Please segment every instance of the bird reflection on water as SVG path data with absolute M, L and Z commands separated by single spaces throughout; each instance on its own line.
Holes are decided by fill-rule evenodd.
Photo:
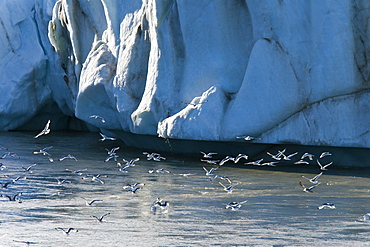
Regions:
M 1 241 L 11 247 L 17 241 L 33 242 L 48 246 L 78 246 L 86 242 L 94 246 L 115 246 L 122 241 L 119 237 L 123 230 L 126 243 L 134 244 L 137 240 L 144 246 L 158 246 L 165 242 L 169 245 L 258 245 L 263 246 L 276 244 L 287 245 L 301 245 L 315 240 L 318 245 L 328 244 L 323 240 L 330 233 L 333 245 L 354 246 L 370 240 L 368 235 L 347 235 L 353 230 L 368 230 L 368 220 L 356 221 L 369 213 L 368 187 L 370 174 L 367 170 L 342 170 L 333 164 L 322 173 L 317 163 L 320 153 L 315 153 L 312 160 L 307 156 L 302 158 L 303 151 L 298 155 L 290 157 L 291 161 L 284 161 L 284 155 L 275 166 L 244 165 L 250 161 L 262 159 L 269 163 L 269 155 L 251 157 L 238 163 L 228 162 L 221 166 L 209 163 L 204 170 L 203 154 L 199 153 L 199 160 L 166 154 L 166 160 L 148 160 L 141 150 L 124 147 L 120 141 L 100 142 L 98 133 L 59 133 L 55 132 L 35 139 L 33 133 L 3 133 L 0 142 L 8 148 L 7 152 L 15 152 L 20 158 L 6 157 L 1 161 L 7 168 L 0 172 L 4 184 L 13 178 L 21 177 L 1 190 L 1 194 L 12 196 L 21 192 L 22 204 L 15 203 L 4 196 L 0 199 L 1 210 L 0 215 L 4 236 Z M 106 162 L 107 153 L 118 146 L 122 147 L 113 151 L 119 157 L 140 157 L 127 173 L 119 172 L 114 157 Z M 51 144 L 54 148 L 47 151 L 54 157 L 62 157 L 66 152 L 78 157 L 78 162 L 72 159 L 51 163 L 41 155 L 33 155 L 36 146 L 46 147 Z M 317 174 L 322 174 L 314 180 L 322 183 L 314 189 L 316 193 L 303 193 L 299 182 L 302 177 L 313 179 Z M 105 174 L 104 183 L 92 183 L 90 179 L 80 179 L 89 174 Z M 335 210 L 317 210 L 324 200 L 336 205 Z M 223 176 L 238 185 L 229 194 L 223 190 L 232 184 L 226 179 L 219 183 Z M 37 162 L 25 179 L 21 165 L 26 168 Z M 96 200 L 90 207 L 85 206 L 83 198 L 92 198 L 89 202 Z M 135 185 L 140 188 L 139 193 L 126 193 Z M 148 169 L 167 170 L 172 173 L 160 172 L 148 173 Z M 307 161 L 309 165 L 293 165 L 300 159 Z M 224 156 L 215 154 L 208 159 L 222 160 Z M 327 165 L 334 154 L 322 157 Z M 95 215 L 96 220 L 102 219 L 103 225 L 90 220 Z M 59 233 L 73 228 L 68 235 Z M 70 182 L 58 183 L 56 178 Z M 277 149 L 268 151 L 275 156 Z M 152 202 L 154 198 L 160 198 L 157 203 Z M 58 193 L 66 196 L 49 196 Z M 223 236 L 217 239 L 206 236 Z M 212 175 L 206 175 L 213 167 Z M 154 205 L 157 213 L 152 212 Z M 227 202 L 232 202 L 229 206 L 225 206 Z

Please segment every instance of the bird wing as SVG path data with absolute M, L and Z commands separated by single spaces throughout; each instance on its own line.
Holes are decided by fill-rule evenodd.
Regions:
M 312 180 L 314 181 L 318 179 L 323 173 L 322 171 L 321 173 L 320 173 L 311 179 Z
M 307 187 L 303 185 L 301 181 L 299 183 L 301 186 L 302 187 L 305 189 L 307 189 Z
M 210 173 L 211 173 L 218 169 L 218 167 L 214 167 L 216 168 L 212 168 L 210 171 Z
M 320 167 L 321 170 L 323 167 L 319 160 L 317 158 L 317 161 L 316 159 L 317 163 Z
M 327 164 L 322 167 L 325 168 L 331 165 L 333 162 L 331 162 Z
M 42 131 L 33 138 L 37 138 L 43 135 L 44 133 L 44 131 Z
M 318 184 L 312 185 L 312 186 L 307 189 L 310 190 L 314 188 L 320 184 L 319 182 Z
M 220 182 L 219 183 L 221 186 L 222 184 L 222 187 L 226 189 L 227 187 Z
M 49 130 L 50 128 L 50 124 L 51 120 L 49 119 L 45 126 L 44 130 Z

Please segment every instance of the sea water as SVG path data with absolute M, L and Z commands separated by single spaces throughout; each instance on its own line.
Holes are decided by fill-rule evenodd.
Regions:
M 126 147 L 120 140 L 101 142 L 99 133 L 53 132 L 34 139 L 36 133 L 26 132 L 0 132 L 0 155 L 9 152 L 16 153 L 15 157 L 7 156 L 0 161 L 3 165 L 0 175 L 0 182 L 4 184 L 19 176 L 19 180 L 1 189 L 1 194 L 12 196 L 22 191 L 18 201 L 9 201 L 6 196 L 0 197 L 0 246 L 76 246 L 351 246 L 370 246 L 370 222 L 363 219 L 363 215 L 370 212 L 370 173 L 368 168 L 341 168 L 332 163 L 318 180 L 320 184 L 313 189 L 313 193 L 304 192 L 299 181 L 309 188 L 312 184 L 301 175 L 311 178 L 321 172 L 314 160 L 310 165 L 295 165 L 288 161 L 278 163 L 275 167 L 244 165 L 245 160 L 235 164 L 230 161 L 216 170 L 214 174 L 228 177 L 232 184 L 237 184 L 231 193 L 226 192 L 220 183 L 228 185 L 228 180 L 206 176 L 203 167 L 207 169 L 219 166 L 202 162 L 200 153 L 190 157 L 171 154 L 160 154 L 167 159 L 161 161 L 147 160 L 143 150 Z M 121 172 L 113 158 L 106 163 L 107 151 L 119 146 L 117 161 L 124 165 L 126 160 L 141 158 L 125 173 Z M 170 202 L 166 211 L 159 208 L 155 211 L 150 209 L 157 198 Z M 146 184 L 134 193 L 122 187 L 136 182 Z M 226 203 L 246 201 L 238 210 L 225 209 Z M 32 153 L 49 146 L 50 157 Z M 334 203 L 335 209 L 316 209 L 324 203 Z M 68 235 L 55 228 L 72 228 L 76 229 Z M 62 161 L 57 160 L 67 154 L 73 155 L 77 160 L 68 158 Z M 162 173 L 147 171 L 162 168 L 170 171 Z M 93 217 L 108 214 L 100 223 Z M 89 175 L 100 175 L 100 180 L 93 181 Z M 98 200 L 90 206 L 86 205 L 85 200 Z M 82 175 L 77 175 L 69 170 L 82 170 Z M 57 179 L 72 182 L 59 185 Z M 23 169 L 35 164 L 28 172 Z M 215 154 L 214 159 L 223 159 Z M 328 155 L 325 162 L 331 161 Z M 286 150 L 292 153 L 296 150 Z

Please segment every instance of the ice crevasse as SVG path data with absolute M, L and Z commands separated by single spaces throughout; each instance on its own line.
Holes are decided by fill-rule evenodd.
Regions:
M 140 134 L 158 135 L 165 138 L 204 140 L 236 140 L 237 136 L 249 135 L 260 138 L 259 142 L 272 143 L 290 142 L 309 145 L 325 145 L 370 148 L 370 2 L 365 0 L 341 0 L 333 4 L 329 1 L 299 1 L 213 0 L 197 1 L 163 0 L 122 1 L 112 0 L 33 0 L 6 0 L 0 2 L 0 67 L 1 71 L 0 130 L 6 130 L 33 125 L 40 116 L 58 110 L 61 120 L 65 116 L 75 117 L 97 128 L 124 131 Z M 89 116 L 100 115 L 106 122 Z M 16 6 L 17 11 L 8 11 Z

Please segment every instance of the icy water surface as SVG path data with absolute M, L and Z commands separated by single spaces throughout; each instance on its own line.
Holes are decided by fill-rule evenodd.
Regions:
M 6 168 L 0 171 L 0 182 L 4 185 L 20 175 L 19 180 L 1 189 L 1 194 L 12 196 L 21 191 L 21 196 L 12 202 L 6 197 L 0 197 L 0 246 L 27 246 L 27 241 L 30 246 L 325 246 L 370 246 L 370 221 L 363 221 L 363 215 L 370 212 L 370 169 L 343 169 L 331 165 L 318 180 L 321 184 L 314 188 L 312 193 L 304 193 L 299 181 L 307 186 L 311 186 L 309 181 L 300 176 L 312 177 L 320 172 L 315 161 L 310 165 L 294 165 L 290 163 L 280 163 L 275 167 L 262 167 L 254 166 L 236 165 L 230 162 L 216 170 L 215 174 L 228 177 L 235 186 L 232 193 L 227 193 L 219 183 L 230 184 L 227 180 L 215 179 L 211 181 L 211 176 L 206 176 L 203 166 L 209 169 L 218 166 L 205 163 L 193 158 L 164 154 L 166 161 L 147 161 L 141 150 L 124 147 L 121 141 L 99 141 L 100 136 L 96 133 L 53 132 L 34 140 L 35 133 L 19 132 L 0 133 L 0 144 L 9 150 L 2 149 L 0 154 L 13 151 L 20 158 L 7 156 L 0 161 Z M 120 171 L 113 159 L 106 162 L 107 150 L 115 147 L 121 147 L 117 150 L 118 160 L 140 158 L 126 173 Z M 168 201 L 170 206 L 166 212 L 159 208 L 154 213 L 151 209 L 152 203 L 158 198 Z M 121 188 L 127 184 L 133 184 L 137 182 L 146 184 L 134 193 Z M 55 162 L 50 162 L 47 156 L 32 153 L 48 146 L 54 146 L 48 150 Z M 225 203 L 247 201 L 237 210 L 225 209 Z M 335 203 L 336 209 L 317 209 L 322 203 Z M 71 227 L 79 231 L 71 231 L 68 236 L 56 228 L 67 229 Z M 164 168 L 171 173 L 147 172 L 152 169 Z M 99 180 L 92 181 L 91 177 L 83 178 L 86 174 L 101 175 Z M 57 160 L 66 154 L 72 154 L 78 161 L 71 159 Z M 100 216 L 108 213 L 101 223 L 91 216 Z M 100 200 L 87 207 L 84 199 L 91 200 Z M 81 176 L 65 169 L 83 170 Z M 56 180 L 65 179 L 72 182 L 59 185 Z M 330 162 L 330 155 L 321 161 Z M 23 169 L 33 165 L 28 172 Z M 293 154 L 294 149 L 285 151 Z

